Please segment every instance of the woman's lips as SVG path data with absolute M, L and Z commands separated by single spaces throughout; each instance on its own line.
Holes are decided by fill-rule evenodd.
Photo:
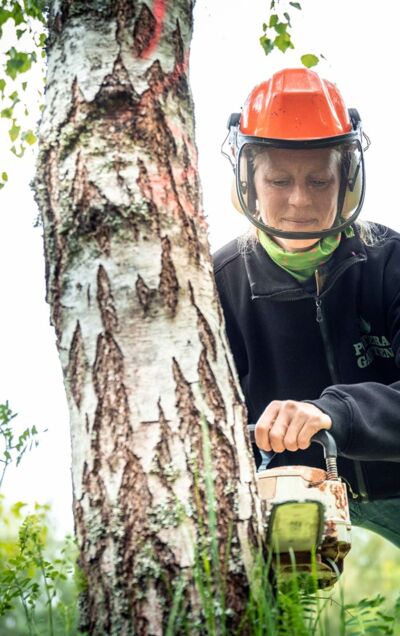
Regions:
M 282 221 L 288 223 L 302 225 L 309 225 L 314 224 L 316 223 L 316 219 L 312 219 L 294 218 L 283 218 Z

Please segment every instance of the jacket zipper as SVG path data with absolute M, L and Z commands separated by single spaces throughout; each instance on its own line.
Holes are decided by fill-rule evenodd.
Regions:
M 316 284 L 316 295 L 315 299 L 316 309 L 316 320 L 319 325 L 323 342 L 329 373 L 333 384 L 339 384 L 340 382 L 336 367 L 334 353 L 331 346 L 327 326 L 323 316 L 322 301 L 320 295 L 321 290 L 320 287 L 319 273 L 317 269 L 315 272 Z M 359 460 L 353 460 L 357 484 L 360 496 L 363 501 L 368 501 L 368 497 L 366 485 L 361 464 Z M 359 498 L 353 492 L 350 487 L 351 494 L 353 498 Z

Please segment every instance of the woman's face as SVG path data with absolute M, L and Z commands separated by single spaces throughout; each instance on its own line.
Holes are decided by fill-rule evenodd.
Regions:
M 339 155 L 336 151 L 327 148 L 307 150 L 291 150 L 271 148 L 257 156 L 254 161 L 255 170 L 254 179 L 261 218 L 268 225 L 278 229 L 294 232 L 318 231 L 330 228 L 333 224 L 336 216 L 340 179 Z M 304 250 L 316 243 L 319 239 L 290 239 L 274 237 L 275 241 L 289 251 Z

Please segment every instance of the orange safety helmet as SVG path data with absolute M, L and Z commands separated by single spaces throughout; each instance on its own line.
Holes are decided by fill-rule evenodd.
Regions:
M 317 73 L 305 68 L 281 70 L 254 88 L 248 97 L 241 113 L 233 113 L 228 122 L 229 134 L 230 158 L 236 177 L 236 193 L 242 210 L 252 223 L 261 230 L 278 237 L 299 239 L 318 238 L 332 234 L 337 234 L 353 223 L 361 211 L 365 190 L 365 176 L 360 116 L 355 109 L 347 109 L 339 92 L 334 84 L 319 77 Z M 337 196 L 336 217 L 331 227 L 307 231 L 289 231 L 269 225 L 260 217 L 255 179 L 255 158 L 273 148 L 286 149 L 289 157 L 298 150 L 308 150 L 328 148 L 337 154 L 340 179 Z

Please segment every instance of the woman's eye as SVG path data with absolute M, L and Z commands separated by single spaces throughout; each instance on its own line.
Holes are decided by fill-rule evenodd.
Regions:
M 322 188 L 326 187 L 329 183 L 329 181 L 328 180 L 318 179 L 311 179 L 310 181 L 310 185 L 313 187 L 318 188 Z
M 289 184 L 289 180 L 285 179 L 274 179 L 270 181 L 271 184 L 277 187 L 287 187 Z

